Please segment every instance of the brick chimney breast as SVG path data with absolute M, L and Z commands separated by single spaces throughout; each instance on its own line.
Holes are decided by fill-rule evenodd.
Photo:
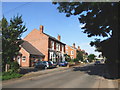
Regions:
M 57 37 L 59 41 L 61 40 L 61 36 L 59 34 L 58 37 Z
M 40 25 L 40 32 L 43 33 L 44 26 L 42 25 Z

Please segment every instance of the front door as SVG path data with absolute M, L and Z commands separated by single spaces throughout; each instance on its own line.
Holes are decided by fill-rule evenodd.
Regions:
M 17 56 L 17 61 L 20 66 L 20 63 L 21 57 L 19 56 Z

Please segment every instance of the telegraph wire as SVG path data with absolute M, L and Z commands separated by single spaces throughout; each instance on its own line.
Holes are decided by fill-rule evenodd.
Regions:
M 2 14 L 7 14 L 15 10 L 28 4 L 32 2 L 27 2 L 14 8 L 9 10 Z

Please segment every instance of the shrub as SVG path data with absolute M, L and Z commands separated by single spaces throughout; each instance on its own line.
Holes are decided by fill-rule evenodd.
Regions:
M 77 59 L 72 60 L 75 62 L 76 62 L 80 61 Z
M 10 70 L 8 71 L 14 72 L 18 72 L 19 66 L 18 62 L 16 60 L 15 62 L 11 62 L 10 65 Z
M 73 62 L 73 59 L 69 59 L 71 60 L 68 60 L 68 62 Z
M 22 76 L 23 75 L 15 72 L 8 71 L 10 72 L 3 72 L 2 75 L 2 80 L 6 80 L 14 78 L 18 78 Z M 1 76 L 0 75 L 0 77 L 1 77 Z

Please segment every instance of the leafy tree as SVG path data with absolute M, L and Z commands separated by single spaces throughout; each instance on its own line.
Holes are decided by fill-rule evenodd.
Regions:
M 2 24 L 0 20 L 0 55 L 2 51 L 2 29 L 1 24 Z
M 3 65 L 3 72 L 5 69 L 5 65 L 8 63 L 13 62 L 13 57 L 17 55 L 19 51 L 20 50 L 19 45 L 22 44 L 21 36 L 22 34 L 23 33 L 27 30 L 25 26 L 24 24 L 23 26 L 22 16 L 15 16 L 17 17 L 13 17 L 12 20 L 11 18 L 9 23 L 5 17 L 2 18 L 2 25 L 1 23 L 2 29 L 2 62 L 3 60 L 2 65 L 3 63 L 2 67 Z
M 90 63 L 91 62 L 96 59 L 94 58 L 97 57 L 93 54 L 89 54 L 91 55 L 88 55 L 88 59 Z
M 79 22 L 85 25 L 85 26 L 81 28 L 85 30 L 82 31 L 88 35 L 88 37 L 97 36 L 105 37 L 105 39 L 103 40 L 97 40 L 97 39 L 93 42 L 91 43 L 93 47 L 94 46 L 97 47 L 98 51 L 101 51 L 106 58 L 109 59 L 108 63 L 116 63 L 120 62 L 118 59 L 118 55 L 117 53 L 113 53 L 114 52 L 118 52 L 118 45 L 120 42 L 118 43 L 118 37 L 120 33 L 119 31 L 118 33 L 118 8 L 120 4 L 120 3 L 116 2 L 57 2 L 53 2 L 53 4 L 57 4 L 58 6 L 57 10 L 58 9 L 60 13 L 66 13 L 66 16 L 69 17 L 72 15 L 78 16 Z M 111 52 L 113 50 L 112 55 Z
M 76 59 L 82 61 L 83 61 L 83 52 L 78 50 L 77 51 L 77 55 Z
M 0 71 L 2 71 L 2 29 L 1 24 L 2 24 L 0 20 L 0 63 L 1 63 L 0 67 Z M 1 74 L 0 73 L 0 75 L 1 75 Z
M 119 20 L 118 14 L 118 10 L 120 3 L 120 2 L 53 2 L 53 4 L 57 4 L 58 6 L 57 10 L 58 9 L 60 13 L 66 13 L 66 16 L 69 17 L 72 15 L 78 16 L 79 22 L 85 25 L 86 26 L 82 27 L 83 30 L 84 28 L 83 33 L 85 33 L 90 37 L 96 36 L 105 37 L 105 39 L 103 40 L 98 40 L 96 39 L 93 43 L 92 41 L 91 45 L 97 47 L 97 50 L 102 52 L 102 53 L 107 59 L 106 64 L 110 66 L 110 67 L 112 66 L 116 68 L 116 72 L 118 67 L 116 65 L 120 64 L 120 59 L 118 59 L 119 55 L 118 56 L 119 51 L 120 51 L 118 47 L 120 44 L 120 40 L 118 38 L 119 34 L 120 36 L 120 31 L 118 31 L 118 18 Z
M 65 59 L 66 61 L 70 61 L 71 59 L 69 55 L 65 54 L 64 53 Z

